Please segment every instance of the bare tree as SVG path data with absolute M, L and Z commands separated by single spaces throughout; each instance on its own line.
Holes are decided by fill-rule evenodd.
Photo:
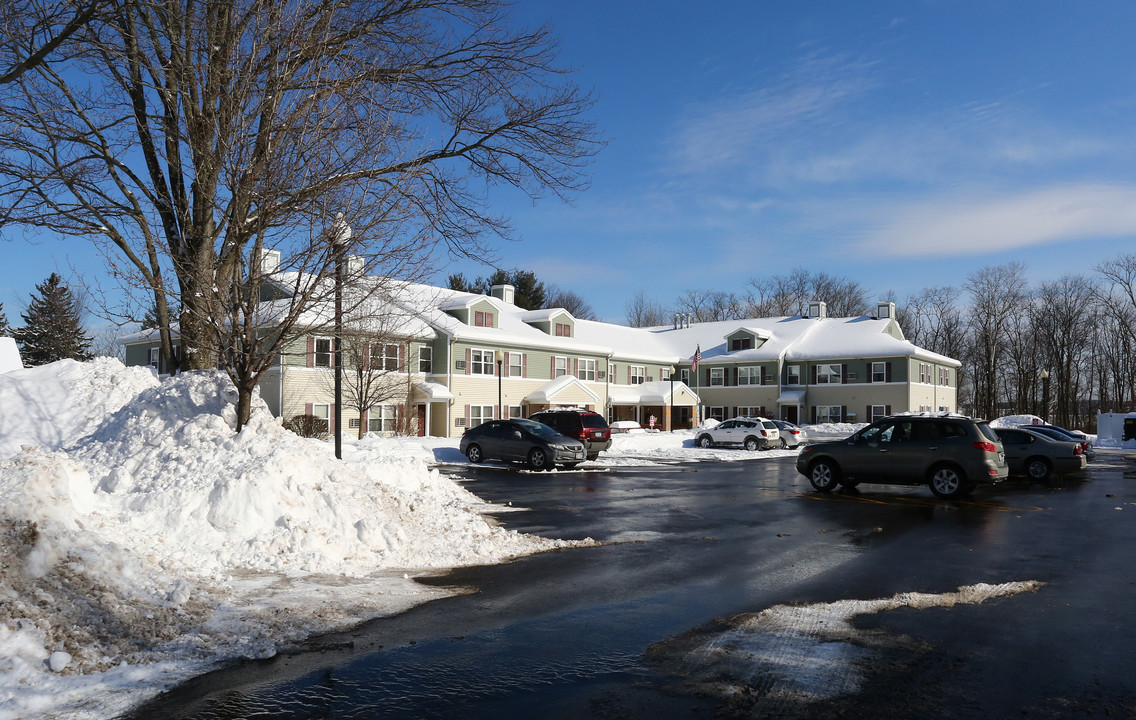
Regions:
M 440 252 L 485 256 L 485 232 L 508 233 L 506 221 L 489 213 L 486 200 L 493 185 L 511 186 L 536 197 L 549 192 L 561 197 L 584 186 L 583 168 L 600 145 L 583 116 L 592 102 L 554 66 L 555 45 L 548 31 L 517 32 L 509 28 L 503 2 L 492 0 L 422 0 L 265 3 L 252 0 L 130 0 L 115 4 L 112 17 L 76 28 L 64 53 L 49 56 L 6 87 L 0 102 L 0 220 L 95 240 L 125 286 L 145 289 L 153 298 L 163 352 L 172 358 L 175 331 L 180 338 L 184 368 L 225 367 L 241 392 L 238 417 L 245 422 L 255 382 L 294 335 L 312 327 L 303 310 L 329 299 L 336 263 L 357 255 L 368 272 L 391 277 L 418 271 Z M 269 247 L 282 252 L 273 274 L 265 273 L 262 257 Z M 345 240 L 334 218 L 341 211 L 355 232 Z M 179 325 L 173 326 L 170 307 L 180 302 Z M 259 307 L 265 293 L 277 300 L 270 310 Z
M 576 319 L 589 320 L 598 320 L 596 314 L 590 305 L 577 293 L 552 285 L 547 288 L 547 298 L 545 302 L 545 308 L 562 308 L 566 310 Z
M 1023 301 L 1026 296 L 1025 267 L 1021 263 L 1013 262 L 998 266 L 987 266 L 970 274 L 964 287 L 969 294 L 971 302 L 968 322 L 973 348 L 972 363 L 975 395 L 974 404 L 976 413 L 988 418 L 995 417 L 1002 382 L 1001 363 L 1006 344 L 1007 329 L 1012 315 L 1028 312 Z
M 1121 255 L 1098 265 L 1095 269 L 1102 277 L 1103 283 L 1098 289 L 1098 304 L 1101 314 L 1100 320 L 1112 331 L 1103 333 L 1102 350 L 1104 354 L 1100 361 L 1104 368 L 1101 374 L 1108 379 L 1101 381 L 1102 403 L 1108 398 L 1117 404 L 1116 409 L 1136 409 L 1136 253 Z
M 643 290 L 639 290 L 625 308 L 627 324 L 631 327 L 651 327 L 665 325 L 671 322 L 672 314 L 657 301 L 647 297 Z
M 690 313 L 695 322 L 711 322 L 736 319 L 741 319 L 745 317 L 745 303 L 732 293 L 712 290 L 689 290 L 675 299 L 675 306 L 679 312 Z
M 109 11 L 113 4 L 112 0 L 90 0 L 83 2 L 45 2 L 41 0 L 5 0 L 0 6 L 0 85 L 16 82 L 27 72 L 40 64 L 67 43 L 79 30 Z
M 819 300 L 825 302 L 827 313 L 835 317 L 853 317 L 866 314 L 872 306 L 866 290 L 857 282 L 847 278 L 832 276 L 823 272 L 813 273 L 804 268 L 796 268 L 787 275 L 777 275 L 762 279 L 750 279 L 747 284 L 748 291 L 746 315 L 759 317 L 780 316 L 790 316 L 801 314 L 810 301 Z

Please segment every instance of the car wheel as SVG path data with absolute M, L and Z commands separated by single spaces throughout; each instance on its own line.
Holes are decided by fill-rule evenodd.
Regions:
M 782 449 L 788 449 L 788 444 L 785 438 L 780 438 L 779 444 Z
M 482 450 L 478 444 L 472 444 L 467 449 L 466 454 L 471 463 L 480 463 L 484 458 Z
M 1042 457 L 1035 457 L 1028 460 L 1026 464 L 1026 471 L 1029 478 L 1034 481 L 1042 482 L 1048 479 L 1052 469 L 1048 460 Z
M 698 438 L 697 443 L 699 447 L 706 448 L 712 448 L 713 442 L 709 435 L 703 435 Z
M 755 451 L 759 449 L 760 445 L 757 439 L 753 437 L 750 437 L 745 439 L 744 445 L 745 449 L 749 451 Z
M 547 455 L 543 449 L 539 448 L 533 448 L 528 455 L 528 465 L 534 470 L 540 470 L 544 469 L 548 461 Z
M 840 477 L 838 468 L 829 460 L 818 460 L 811 465 L 809 469 L 809 480 L 813 487 L 818 491 L 826 493 L 833 491 L 840 482 Z
M 929 484 L 931 490 L 936 496 L 944 498 L 954 498 L 967 493 L 970 485 L 962 471 L 955 466 L 947 465 L 942 465 L 932 469 Z

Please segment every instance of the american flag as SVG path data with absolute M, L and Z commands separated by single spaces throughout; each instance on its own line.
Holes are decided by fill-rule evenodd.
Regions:
M 701 358 L 700 344 L 696 347 L 696 352 L 693 357 L 692 368 L 691 367 L 692 372 L 696 372 Z

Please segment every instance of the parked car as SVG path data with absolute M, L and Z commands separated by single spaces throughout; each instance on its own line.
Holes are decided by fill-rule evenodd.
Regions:
M 1087 460 L 1082 450 L 1081 443 L 1056 433 L 1051 433 L 1033 426 L 1014 428 L 995 428 L 995 432 L 1002 441 L 1011 475 L 1024 476 L 1036 481 L 1044 481 L 1054 474 L 1064 474 L 1084 470 Z
M 581 441 L 561 435 L 546 424 L 523 419 L 489 420 L 468 430 L 463 435 L 459 444 L 460 451 L 473 463 L 479 463 L 486 459 L 496 459 L 526 462 L 529 467 L 535 470 L 544 470 L 559 466 L 570 469 L 586 459 L 586 451 Z
M 779 420 L 773 420 L 774 424 L 778 427 L 780 438 L 780 446 L 783 448 L 796 448 L 807 441 L 807 433 L 801 428 L 794 424 L 787 421 Z
M 1048 425 L 1029 425 L 1025 426 L 1018 426 L 1023 429 L 1036 431 L 1046 435 L 1056 440 L 1065 440 L 1076 442 L 1081 446 L 1082 452 L 1085 456 L 1086 460 L 1090 462 L 1095 460 L 1095 451 L 1087 436 L 1082 433 L 1065 429 L 1058 426 Z
M 584 445 L 588 460 L 595 460 L 601 452 L 611 447 L 611 429 L 603 416 L 593 411 L 574 409 L 551 409 L 536 413 L 528 418 L 533 421 L 545 424 L 564 436 L 576 439 Z
M 1008 468 L 1002 443 L 987 422 L 959 415 L 906 414 L 886 417 L 871 424 L 843 440 L 805 445 L 798 456 L 796 464 L 798 471 L 808 477 L 813 487 L 820 492 L 830 492 L 840 485 L 850 488 L 862 483 L 879 483 L 912 485 L 927 484 L 935 495 L 950 499 L 971 492 L 978 484 L 999 482 L 1008 476 Z
M 696 444 L 704 449 L 719 445 L 739 445 L 748 450 L 764 450 L 779 446 L 780 442 L 779 430 L 773 421 L 763 418 L 739 418 L 723 421 L 713 428 L 700 429 L 696 438 Z

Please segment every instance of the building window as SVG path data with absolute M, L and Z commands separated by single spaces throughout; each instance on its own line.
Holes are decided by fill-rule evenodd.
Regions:
M 329 432 L 330 426 L 330 405 L 326 403 L 317 403 L 312 405 L 312 413 L 316 420 L 316 430 L 320 432 Z
M 513 419 L 522 418 L 522 406 L 518 405 L 512 405 L 508 407 L 508 417 Z
M 361 424 L 360 418 L 350 418 L 349 421 L 349 429 L 358 429 Z
M 487 375 L 495 375 L 494 364 L 495 360 L 493 350 L 473 349 L 470 353 L 470 366 L 469 371 L 472 374 Z
M 369 432 L 377 432 L 394 433 L 397 429 L 397 405 L 382 405 L 371 409 L 369 413 L 368 426 Z
M 153 367 L 158 367 L 159 363 L 160 349 L 158 346 L 153 348 L 149 348 L 149 359 L 148 364 Z
M 690 375 L 690 369 L 681 369 L 679 373 L 680 380 L 685 384 L 689 385 Z
M 786 385 L 800 385 L 800 365 L 791 365 L 787 367 L 787 374 Z
M 399 345 L 392 343 L 372 343 L 370 346 L 370 366 L 372 370 L 393 371 L 397 371 L 399 367 Z
M 609 363 L 608 366 L 608 375 L 607 379 L 609 383 L 616 383 L 616 365 Z
M 314 366 L 319 367 L 332 367 L 333 347 L 333 341 L 329 338 L 316 338 L 314 342 Z
M 524 357 L 523 353 L 512 352 L 508 354 L 509 370 L 510 377 L 523 377 L 524 364 L 523 363 Z
M 950 372 L 949 368 L 939 368 L 939 385 L 944 386 L 949 386 L 950 382 Z
M 873 362 L 871 365 L 871 378 L 873 383 L 882 383 L 887 382 L 887 364 L 884 362 Z
M 725 384 L 724 379 L 724 368 L 710 368 L 710 386 L 722 386 Z
M 568 374 L 568 358 L 561 356 L 556 356 L 553 360 L 553 378 L 557 378 Z
M 750 349 L 753 347 L 753 339 L 748 337 L 746 338 L 736 338 L 731 340 L 731 344 L 730 351 L 736 351 Z
M 470 405 L 470 417 L 468 427 L 475 427 L 494 418 L 494 405 Z
M 919 363 L 919 373 L 920 383 L 930 384 L 932 381 L 932 368 L 930 364 L 924 363 Z
M 761 367 L 741 367 L 738 371 L 738 386 L 749 385 L 761 385 Z
M 709 408 L 709 417 L 716 420 L 721 421 L 725 419 L 726 409 L 725 407 L 717 406 L 713 406 Z
M 591 381 L 595 381 L 596 377 L 596 360 L 581 358 L 578 361 L 578 366 L 577 371 L 579 379 Z
M 765 411 L 764 406 L 740 406 L 737 411 L 739 416 L 744 417 L 750 417 L 752 418 L 765 416 Z
M 555 335 L 558 337 L 572 337 L 571 325 L 564 323 L 555 323 Z
M 628 372 L 629 376 L 628 381 L 629 384 L 644 384 L 646 375 L 645 366 L 629 366 Z
M 419 353 L 418 366 L 419 372 L 427 374 L 432 373 L 432 364 L 433 350 L 432 346 L 422 345 L 418 347 Z
M 488 327 L 490 328 L 494 327 L 494 313 L 483 311 L 475 311 L 474 318 L 474 325 L 478 327 Z
M 668 368 L 660 368 L 660 380 L 665 381 L 670 380 L 671 376 L 671 370 Z
M 841 364 L 822 364 L 817 367 L 817 384 L 837 384 L 841 383 Z
M 842 408 L 838 405 L 818 405 L 816 408 L 816 423 L 839 423 L 843 421 L 842 414 Z
M 887 416 L 887 405 L 871 405 L 871 416 L 868 422 L 874 422 Z

